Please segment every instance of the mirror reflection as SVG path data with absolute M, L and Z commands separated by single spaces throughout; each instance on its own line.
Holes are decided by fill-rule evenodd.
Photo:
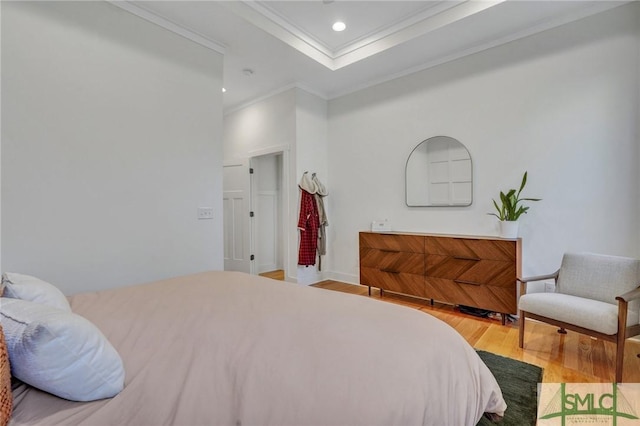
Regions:
M 472 202 L 472 163 L 470 154 L 466 147 L 456 139 L 446 136 L 436 136 L 423 141 L 411 152 L 406 165 L 406 205 L 411 206 L 469 206 Z

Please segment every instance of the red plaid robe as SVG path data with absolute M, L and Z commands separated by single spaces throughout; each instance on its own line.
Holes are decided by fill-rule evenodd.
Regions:
M 298 228 L 300 231 L 300 240 L 298 265 L 308 266 L 315 265 L 317 248 L 318 230 L 320 225 L 318 211 L 315 199 L 313 195 L 301 189 L 300 202 L 300 210 Z

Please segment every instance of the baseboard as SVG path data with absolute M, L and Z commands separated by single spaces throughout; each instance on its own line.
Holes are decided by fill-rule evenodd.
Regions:
M 349 284 L 359 285 L 359 276 L 357 275 L 348 274 L 332 271 L 318 271 L 316 270 L 306 272 L 305 269 L 297 269 L 296 271 L 299 276 L 286 276 L 285 280 L 289 282 L 296 282 L 302 285 L 312 285 L 327 280 L 337 281 Z
M 358 275 L 347 274 L 333 271 L 326 271 L 325 274 L 325 279 L 343 282 L 346 283 L 359 285 L 360 283 Z

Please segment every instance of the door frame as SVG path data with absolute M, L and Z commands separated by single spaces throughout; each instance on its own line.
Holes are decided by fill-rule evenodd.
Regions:
M 290 183 L 290 147 L 287 145 L 278 145 L 250 151 L 249 152 L 249 160 L 250 168 L 253 157 L 259 157 L 269 155 L 281 155 L 281 175 L 282 179 L 281 186 L 281 194 L 280 209 L 282 217 L 282 227 L 281 232 L 283 232 L 282 244 L 280 248 L 285 278 L 286 281 L 296 281 L 289 276 L 290 269 L 289 265 L 291 249 L 290 235 L 291 219 L 290 204 L 291 196 L 290 192 L 291 188 Z M 252 219 L 250 228 L 251 232 L 250 236 L 252 252 L 257 245 L 258 236 Z M 250 196 L 252 205 L 256 192 L 252 174 Z M 255 273 L 253 267 L 252 263 L 252 273 Z

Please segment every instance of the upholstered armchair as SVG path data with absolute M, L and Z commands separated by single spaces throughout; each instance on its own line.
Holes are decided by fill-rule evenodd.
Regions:
M 560 269 L 553 274 L 519 279 L 521 283 L 521 296 L 519 300 L 519 347 L 524 348 L 525 318 L 534 319 L 560 327 L 558 333 L 566 333 L 566 329 L 616 343 L 615 372 L 615 382 L 622 382 L 622 374 L 625 339 L 640 334 L 640 261 L 636 259 L 584 253 L 566 253 L 563 257 Z M 536 293 L 526 294 L 526 282 L 545 280 L 556 279 L 556 293 Z

